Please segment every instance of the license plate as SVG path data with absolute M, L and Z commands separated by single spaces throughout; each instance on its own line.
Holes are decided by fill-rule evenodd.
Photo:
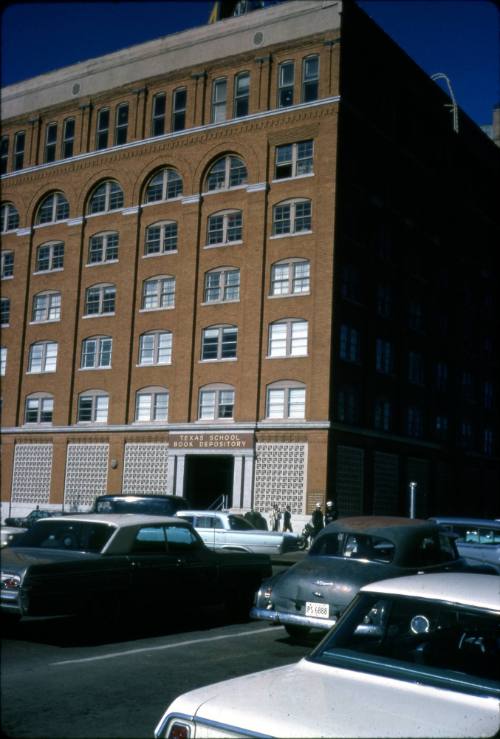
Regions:
M 305 615 L 308 616 L 327 619 L 329 618 L 329 604 L 321 603 L 310 602 L 306 602 Z

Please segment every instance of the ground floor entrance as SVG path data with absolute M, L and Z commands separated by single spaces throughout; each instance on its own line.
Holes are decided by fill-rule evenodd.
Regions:
M 222 455 L 187 455 L 185 464 L 184 495 L 190 502 L 193 507 L 199 509 L 206 509 L 222 496 L 226 496 L 230 506 L 232 501 L 234 469 L 234 457 Z

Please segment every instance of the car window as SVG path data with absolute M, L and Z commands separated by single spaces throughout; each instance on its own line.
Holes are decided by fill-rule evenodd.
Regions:
M 237 530 L 241 531 L 246 530 L 251 530 L 255 528 L 241 516 L 233 515 L 229 515 L 228 517 L 230 529 L 233 530 Z
M 168 552 L 177 554 L 186 553 L 200 548 L 200 540 L 194 531 L 188 527 L 171 525 L 165 527 L 166 537 L 168 545 Z
M 137 533 L 132 549 L 133 553 L 148 554 L 166 554 L 166 538 L 164 528 L 160 526 L 156 527 L 145 527 L 140 529 Z
M 345 619 L 313 653 L 312 659 L 330 662 L 337 658 L 350 660 L 357 657 L 351 668 L 390 674 L 392 666 L 399 671 L 403 666 L 412 672 L 407 679 L 416 680 L 426 683 L 432 675 L 451 680 L 456 684 L 469 678 L 497 681 L 499 676 L 500 654 L 500 620 L 497 614 L 448 603 L 427 601 L 401 596 L 382 597 L 372 594 L 362 594 L 347 614 Z M 500 688 L 496 682 L 496 689 L 500 694 Z M 457 671 L 461 676 L 457 681 Z
M 336 533 L 331 533 L 320 536 L 313 542 L 309 552 L 309 556 L 340 556 L 342 553 L 342 548 L 343 534 L 340 532 Z
M 414 566 L 423 567 L 437 565 L 457 558 L 456 548 L 452 537 L 445 532 L 441 532 L 428 535 L 422 536 L 415 542 L 408 566 Z
M 200 528 L 223 528 L 222 524 L 217 517 L 211 516 L 205 515 L 207 516 L 197 516 L 195 525 Z
M 53 521 L 45 518 L 45 521 L 36 523 L 27 531 L 13 541 L 11 546 L 34 547 L 73 550 L 93 552 L 100 552 L 114 532 L 115 528 L 104 523 Z

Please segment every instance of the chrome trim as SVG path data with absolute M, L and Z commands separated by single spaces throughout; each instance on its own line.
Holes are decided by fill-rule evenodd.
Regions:
M 250 612 L 250 617 L 255 619 L 269 621 L 275 624 L 283 625 L 287 624 L 312 628 L 317 628 L 323 630 L 328 630 L 337 622 L 337 618 L 329 619 L 320 619 L 312 617 L 307 617 L 303 615 L 283 612 L 279 612 L 275 610 L 269 610 L 257 607 L 253 607 Z

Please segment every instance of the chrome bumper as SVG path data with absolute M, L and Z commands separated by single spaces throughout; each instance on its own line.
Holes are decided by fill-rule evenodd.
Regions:
M 287 624 L 311 628 L 315 628 L 323 630 L 329 630 L 336 622 L 338 618 L 329 619 L 325 619 L 303 616 L 305 615 L 282 612 L 255 607 L 250 610 L 250 617 L 256 619 L 269 621 L 275 624 L 279 624 L 283 625 Z

